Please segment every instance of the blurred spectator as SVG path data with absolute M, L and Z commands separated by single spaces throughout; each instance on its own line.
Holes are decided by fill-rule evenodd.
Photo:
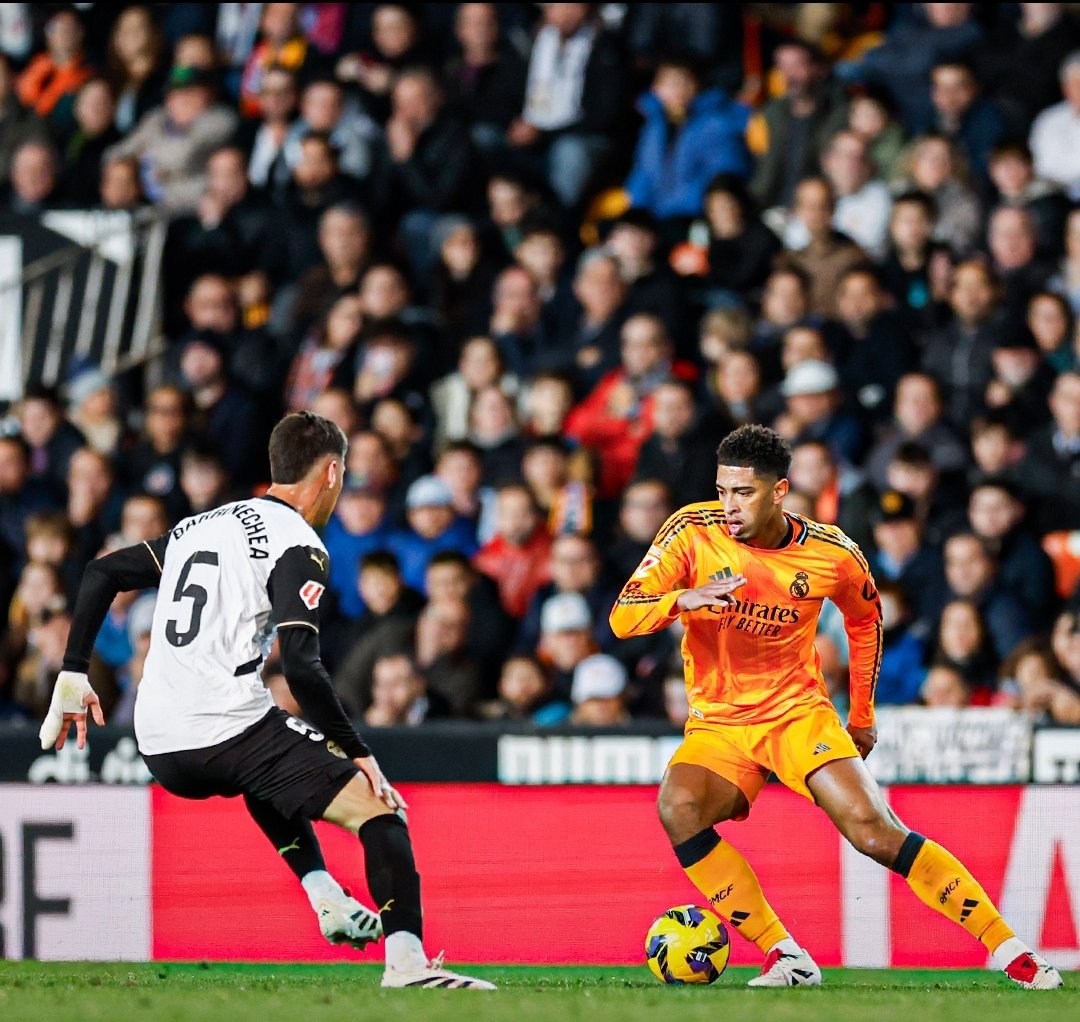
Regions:
M 1058 255 L 1062 248 L 1063 227 L 1068 208 L 1068 202 L 1059 186 L 1035 174 L 1033 156 L 1026 143 L 1006 141 L 994 145 L 989 154 L 989 175 L 996 191 L 998 204 L 1025 210 L 1031 215 L 1036 231 L 1038 251 L 1042 257 Z
M 447 715 L 446 707 L 435 693 L 429 691 L 426 680 L 407 653 L 380 656 L 373 667 L 372 702 L 363 715 L 363 723 L 369 727 L 414 726 L 426 720 Z
M 878 581 L 878 590 L 882 611 L 883 643 L 880 672 L 875 689 L 875 704 L 880 705 L 906 705 L 918 702 L 925 672 L 923 665 L 926 649 L 926 645 L 917 628 L 913 628 L 912 616 L 908 597 L 902 587 L 895 583 Z
M 396 78 L 392 93 L 392 114 L 386 125 L 386 141 L 389 159 L 385 183 L 385 201 L 400 214 L 399 235 L 416 285 L 426 283 L 437 254 L 432 247 L 430 235 L 438 217 L 448 212 L 467 212 L 474 206 L 475 156 L 465 128 L 445 110 L 441 87 L 432 72 L 412 69 Z
M 731 423 L 699 416 L 695 404 L 694 386 L 688 381 L 670 377 L 660 383 L 652 393 L 652 433 L 639 450 L 635 468 L 635 479 L 659 479 L 669 487 L 677 506 L 715 498 L 715 448 L 722 436 L 732 428 Z
M 808 516 L 816 521 L 837 525 L 867 553 L 871 548 L 871 519 L 877 504 L 876 494 L 861 479 L 857 473 L 841 471 L 827 443 L 821 440 L 807 439 L 793 445 L 789 478 L 792 490 L 807 497 L 810 502 Z
M 190 513 L 194 515 L 204 513 L 227 502 L 230 498 L 241 499 L 245 494 L 241 491 L 231 491 L 230 478 L 220 455 L 214 451 L 194 446 L 185 450 L 181 458 L 180 487 L 189 505 Z
M 550 362 L 541 360 L 540 367 L 567 370 L 573 374 L 576 389 L 586 392 L 598 383 L 603 374 L 616 368 L 618 362 L 619 340 L 623 324 L 630 313 L 627 302 L 629 290 L 616 257 L 604 249 L 590 249 L 579 258 L 573 286 L 580 312 L 574 324 L 563 331 L 557 340 L 558 346 Z
M 31 140 L 47 140 L 48 132 L 45 123 L 20 103 L 14 89 L 14 76 L 9 58 L 0 52 L 0 184 L 6 185 L 9 179 L 14 155 L 24 142 Z
M 879 90 L 873 90 L 851 97 L 848 109 L 847 128 L 864 142 L 868 148 L 869 161 L 877 177 L 885 181 L 891 180 L 903 148 L 905 136 L 902 128 L 893 118 L 891 105 L 885 95 Z
M 231 382 L 222 339 L 212 332 L 203 330 L 192 336 L 181 349 L 179 365 L 180 379 L 191 395 L 198 427 L 212 445 L 221 452 L 232 479 L 239 484 L 251 484 L 266 478 L 266 432 L 262 411 L 248 392 Z
M 971 427 L 971 455 L 973 463 L 968 472 L 968 484 L 972 487 L 985 479 L 1003 479 L 1018 484 L 1020 474 L 1019 467 L 1023 457 L 1023 447 L 1018 438 L 1017 431 L 1009 420 L 997 414 L 988 414 L 975 420 Z
M 1080 309 L 1080 210 L 1073 209 L 1067 216 L 1064 237 L 1064 256 L 1060 262 L 1058 270 L 1049 283 L 1050 289 L 1062 295 L 1067 299 L 1074 314 Z
M 761 390 L 761 370 L 757 359 L 749 351 L 735 351 L 725 358 L 717 371 L 717 392 L 715 404 L 718 414 L 738 425 L 758 421 Z
M 987 545 L 998 561 L 1001 582 L 1019 597 L 1027 608 L 1033 621 L 1041 621 L 1048 617 L 1053 608 L 1054 581 L 1053 566 L 1038 541 L 1024 525 L 1026 507 L 1012 484 L 1003 479 L 986 478 L 972 488 L 968 503 L 968 518 L 972 531 Z
M 505 371 L 501 353 L 495 341 L 485 335 L 469 338 L 462 347 L 456 372 L 436 382 L 431 390 L 433 408 L 436 419 L 435 444 L 440 447 L 447 442 L 464 439 L 469 431 L 470 412 L 480 392 L 489 387 L 496 387 L 505 394 L 512 395 L 517 391 L 517 377 Z
M 85 445 L 86 440 L 80 431 L 65 418 L 63 407 L 55 390 L 41 386 L 26 388 L 16 410 L 21 435 L 29 449 L 30 476 L 44 481 L 54 492 L 62 493 L 70 459 L 76 450 Z
M 355 358 L 359 342 L 362 323 L 362 310 L 359 295 L 347 293 L 339 297 L 321 322 L 317 322 L 302 343 L 291 365 L 286 383 L 285 407 L 288 412 L 309 409 L 320 392 L 325 391 L 338 376 L 338 369 Z
M 1059 77 L 1063 100 L 1042 110 L 1034 120 L 1029 141 L 1034 158 L 1035 170 L 1040 176 L 1060 185 L 1074 201 L 1080 194 L 1080 163 L 1078 159 L 1080 135 L 1080 51 L 1073 50 L 1061 63 Z
M 905 129 L 910 133 L 926 130 L 934 115 L 931 94 L 931 70 L 943 60 L 963 57 L 983 41 L 983 30 L 973 16 L 973 3 L 931 4 L 912 9 L 908 17 L 895 19 L 883 44 L 872 49 L 850 65 L 843 68 L 846 79 L 883 87 L 898 110 Z
M 562 593 L 549 598 L 541 607 L 541 636 L 538 654 L 542 662 L 548 665 L 554 680 L 554 690 L 557 696 L 566 699 L 571 698 L 575 670 L 580 663 L 595 652 L 595 645 L 592 638 L 593 622 L 586 600 L 578 593 Z
M 938 472 L 946 474 L 958 472 L 966 465 L 967 455 L 956 431 L 944 419 L 944 409 L 939 386 L 933 377 L 923 373 L 908 373 L 898 381 L 893 402 L 893 421 L 885 427 L 878 441 L 869 452 L 865 464 L 867 475 L 875 487 L 884 488 L 887 484 L 887 467 L 901 446 L 910 443 L 916 443 L 926 450 Z
M 932 708 L 956 709 L 970 705 L 972 696 L 971 687 L 960 670 L 948 664 L 940 663 L 931 666 L 922 682 L 921 695 L 923 705 Z
M 432 239 L 437 258 L 430 294 L 432 308 L 444 335 L 452 347 L 458 345 L 468 335 L 486 330 L 492 290 L 497 270 L 495 263 L 483 251 L 479 230 L 469 217 L 449 215 L 439 220 Z
M 854 397 L 856 406 L 867 421 L 879 423 L 886 418 L 892 406 L 896 388 L 903 376 L 915 367 L 917 360 L 916 350 L 909 333 L 899 316 L 888 308 L 888 299 L 881 285 L 877 269 L 868 264 L 847 271 L 840 279 L 836 302 L 836 319 L 825 327 L 828 343 L 834 354 L 844 392 Z
M 618 660 L 604 654 L 594 654 L 581 661 L 574 669 L 571 691 L 571 700 L 574 706 L 570 719 L 571 724 L 589 727 L 610 727 L 628 723 L 630 719 L 623 697 L 626 686 L 626 670 Z
M 564 534 L 555 537 L 551 545 L 551 581 L 538 589 L 533 596 L 518 630 L 516 648 L 523 651 L 535 650 L 540 638 L 542 609 L 548 599 L 560 593 L 579 593 L 587 602 L 592 620 L 596 623 L 594 638 L 599 648 L 610 652 L 616 644 L 607 621 L 607 615 L 617 593 L 609 582 L 602 577 L 602 560 L 592 539 L 580 535 Z
M 915 502 L 907 495 L 895 490 L 884 490 L 871 514 L 872 528 L 872 544 L 865 550 L 875 578 L 880 584 L 891 583 L 898 589 L 914 620 L 924 626 L 931 622 L 938 608 L 932 594 L 940 591 L 943 580 L 943 564 L 940 550 L 924 540 L 924 528 L 918 517 Z
M 323 531 L 323 539 L 330 557 L 330 571 L 329 586 L 336 596 L 339 612 L 348 620 L 356 620 L 363 613 L 364 605 L 357 584 L 358 567 L 363 557 L 385 548 L 390 540 L 393 530 L 387 516 L 387 504 L 384 492 L 375 483 L 362 481 L 350 473 L 346 478 L 336 509 Z
M 1034 640 L 1021 644 L 1001 666 L 1001 689 L 1012 692 L 1018 710 L 1029 715 L 1038 722 L 1071 725 L 1080 724 L 1080 694 L 1075 683 L 1075 675 L 1067 671 L 1059 661 L 1060 654 L 1071 661 L 1076 659 L 1071 647 L 1076 645 L 1072 615 L 1063 614 L 1055 624 L 1053 650 Z
M 508 614 L 517 619 L 524 618 L 533 595 L 551 578 L 551 538 L 544 525 L 531 492 L 524 484 L 510 483 L 498 488 L 495 506 L 495 534 L 477 553 L 474 559 L 475 566 L 498 584 L 501 604 Z
M 978 609 L 985 622 L 998 658 L 1006 657 L 1016 645 L 1032 633 L 1029 614 L 1025 606 L 1001 578 L 998 564 L 981 539 L 972 533 L 960 533 L 949 538 L 944 545 L 945 576 L 948 587 L 948 599 L 970 600 Z
M 114 124 L 115 105 L 109 85 L 102 78 L 91 78 L 81 87 L 75 100 L 73 130 L 64 140 L 60 176 L 59 193 L 65 203 L 81 208 L 94 206 L 99 194 L 102 157 L 106 150 L 120 140 L 121 136 Z
M 91 367 L 79 373 L 67 383 L 65 388 L 68 408 L 67 419 L 85 438 L 89 446 L 110 456 L 116 453 L 126 433 L 113 383 L 106 375 Z
M 1059 74 L 1062 62 L 1080 43 L 1080 34 L 1073 16 L 1066 9 L 1068 5 L 1059 3 L 1019 3 L 1019 18 L 996 18 L 991 38 L 972 52 L 971 57 L 983 87 L 994 94 L 1002 109 L 1011 135 L 1016 136 L 1026 133 L 1036 115 L 1042 110 L 1053 105 L 1060 98 Z
M 992 376 L 983 399 L 987 409 L 1013 421 L 1018 429 L 1028 435 L 1049 421 L 1048 397 L 1054 384 L 1055 374 L 1051 367 L 1044 361 L 1034 340 L 1023 328 L 1004 332 L 998 339 L 992 354 Z
M 953 599 L 941 611 L 932 663 L 936 665 L 947 665 L 961 673 L 967 687 L 979 702 L 988 702 L 988 691 L 993 689 L 999 660 L 988 627 L 977 604 L 966 599 Z
M 558 229 L 552 220 L 537 214 L 523 222 L 520 232 L 520 239 L 514 248 L 513 255 L 518 265 L 528 272 L 536 286 L 541 305 L 541 319 L 547 331 L 553 332 L 571 316 L 574 304 L 572 279 L 568 272 L 566 246 Z
M 876 175 L 867 143 L 854 131 L 844 130 L 833 137 L 822 157 L 822 168 L 833 189 L 836 199 L 833 224 L 837 230 L 860 246 L 867 253 L 878 259 L 884 253 L 887 237 L 891 201 L 887 185 Z
M 919 191 L 908 191 L 898 195 L 893 201 L 889 230 L 889 248 L 881 266 L 883 282 L 904 322 L 911 328 L 925 328 L 936 323 L 939 304 L 946 298 L 947 286 L 946 274 L 951 274 L 950 258 L 946 249 L 932 240 L 937 216 L 937 204 L 929 194 Z
M 281 67 L 300 77 L 310 68 L 314 55 L 307 39 L 301 30 L 300 17 L 302 4 L 293 3 L 269 3 L 262 6 L 259 29 L 260 40 L 251 51 L 243 70 L 240 86 L 240 113 L 249 118 L 260 116 L 260 92 L 263 74 L 270 68 Z
M 443 446 L 436 460 L 435 473 L 450 489 L 455 513 L 473 522 L 479 517 L 482 501 L 486 493 L 481 493 L 482 469 L 482 455 L 480 450 L 468 440 L 458 440 Z
M 532 375 L 543 362 L 545 349 L 550 342 L 541 320 L 542 306 L 536 282 L 524 267 L 510 266 L 499 275 L 494 284 L 492 313 L 490 321 L 490 335 L 497 345 L 508 370 L 518 376 Z
M 931 70 L 931 101 L 934 112 L 931 128 L 951 140 L 966 160 L 978 182 L 984 186 L 988 179 L 989 152 L 1005 133 L 1005 124 L 1000 111 L 995 103 L 980 93 L 979 83 L 971 66 L 962 59 L 948 58 L 937 63 Z
M 106 152 L 106 157 L 135 156 L 140 162 L 141 181 L 148 199 L 173 211 L 189 211 L 195 209 L 205 188 L 205 166 L 209 154 L 225 143 L 235 129 L 237 121 L 235 113 L 227 107 L 214 102 L 213 77 L 208 72 L 191 67 L 177 66 L 170 73 L 164 103 L 143 116 L 134 130 L 119 143 Z
M 666 324 L 670 335 L 677 343 L 682 334 L 682 301 L 677 283 L 668 267 L 658 257 L 661 248 L 659 224 L 648 210 L 630 209 L 618 217 L 612 224 L 605 241 L 605 248 L 616 258 L 623 280 L 628 286 L 627 304 L 634 312 L 655 315 Z
M 427 65 L 428 61 L 416 13 L 409 4 L 380 4 L 370 8 L 370 48 L 357 53 L 346 54 L 338 61 L 335 71 L 339 80 L 357 89 L 366 112 L 380 124 L 385 123 L 390 114 L 390 96 L 398 74 L 408 69 Z
M 276 201 L 280 201 L 286 191 L 290 178 L 290 165 L 286 156 L 286 142 L 293 136 L 297 117 L 298 95 L 296 76 L 285 68 L 269 67 L 262 74 L 259 89 L 260 116 L 258 120 L 246 120 L 240 126 L 235 137 L 237 144 L 248 156 L 248 174 L 251 183 Z M 294 159 L 299 157 L 299 147 L 297 143 Z
M 116 474 L 110 461 L 98 451 L 85 447 L 75 452 L 70 459 L 67 478 L 67 497 L 66 512 L 68 521 L 74 530 L 74 558 L 84 566 L 100 551 L 108 534 L 118 527 L 122 500 L 120 487 L 115 486 Z M 170 512 L 170 521 L 175 521 L 184 515 Z
M 51 143 L 44 139 L 30 138 L 19 145 L 12 157 L 10 183 L 6 198 L 6 204 L 10 212 L 18 214 L 35 215 L 47 211 L 57 205 L 59 197 L 59 158 Z
M 650 90 L 640 97 L 637 106 L 645 121 L 638 140 L 626 188 L 633 206 L 647 209 L 660 220 L 692 218 L 701 212 L 706 187 L 716 174 L 731 173 L 745 180 L 752 168 L 744 139 L 748 118 L 748 108 L 731 100 L 718 86 L 705 87 L 695 58 L 672 54 L 659 60 Z
M 967 168 L 949 140 L 938 134 L 928 134 L 914 141 L 901 160 L 901 175 L 895 187 L 903 191 L 921 191 L 933 199 L 937 210 L 933 239 L 946 245 L 961 257 L 970 254 L 981 238 L 982 230 L 980 202 L 967 180 Z
M 633 475 L 640 449 L 652 431 L 654 391 L 669 374 L 684 380 L 693 380 L 697 371 L 688 363 L 673 361 L 672 345 L 662 321 L 655 316 L 640 314 L 627 320 L 621 333 L 622 366 L 604 375 L 585 400 L 572 410 L 564 426 L 566 434 L 583 445 L 602 453 L 599 495 L 606 498 L 615 497 Z
M 430 603 L 421 611 L 416 624 L 415 657 L 418 667 L 423 674 L 430 691 L 435 693 L 446 703 L 450 715 L 457 717 L 470 717 L 481 692 L 479 671 L 467 652 L 470 617 L 469 607 L 464 601 L 451 599 Z
M 846 271 L 865 260 L 866 256 L 858 246 L 844 235 L 834 229 L 832 225 L 836 209 L 833 188 L 827 179 L 811 177 L 800 182 L 796 190 L 793 212 L 801 241 L 796 250 L 788 253 L 785 258 L 806 274 L 809 282 L 810 313 L 823 316 L 834 315 L 836 310 L 835 300 L 838 283 Z
M 117 18 L 110 33 L 104 74 L 116 101 L 115 127 L 122 133 L 129 132 L 142 117 L 161 102 L 167 73 L 165 63 L 166 53 L 163 33 L 149 5 L 134 5 L 123 10 Z
M 494 486 L 519 478 L 521 462 L 525 446 L 512 401 L 500 386 L 490 385 L 478 391 L 472 398 L 468 419 L 469 426 L 468 439 L 479 451 L 481 456 L 481 484 L 487 486 Z
M 425 571 L 432 558 L 439 552 L 452 550 L 471 556 L 477 549 L 474 526 L 468 520 L 456 516 L 453 505 L 453 495 L 444 481 L 432 474 L 417 479 L 409 486 L 406 498 L 406 517 L 409 528 L 393 536 L 387 546 L 398 558 L 405 583 L 418 590 L 423 590 Z
M 745 350 L 749 341 L 751 329 L 751 319 L 746 310 L 738 306 L 715 308 L 702 317 L 699 327 L 698 363 L 704 365 L 704 381 L 706 394 L 714 398 L 717 394 L 716 369 L 732 353 Z
M 33 58 L 18 79 L 17 91 L 20 102 L 39 116 L 47 119 L 53 131 L 62 136 L 70 130 L 73 122 L 73 107 L 76 93 L 94 72 L 86 60 L 83 47 L 85 34 L 79 15 L 74 9 L 61 9 L 50 15 L 44 30 L 46 50 Z
M 809 44 L 798 40 L 786 40 L 776 48 L 773 57 L 778 74 L 783 83 L 783 94 L 767 102 L 756 125 L 751 126 L 752 147 L 759 157 L 750 188 L 762 207 L 787 207 L 793 203 L 797 184 L 808 176 L 819 172 L 821 157 L 829 140 L 843 127 L 847 116 L 847 101 L 842 88 L 830 79 L 828 66 L 819 51 Z M 752 145 L 755 131 L 764 136 L 757 145 Z
M 444 71 L 449 108 L 458 119 L 469 127 L 473 143 L 483 152 L 500 148 L 507 130 L 524 103 L 526 75 L 526 65 L 517 50 L 500 37 L 499 13 L 500 5 L 492 3 L 462 3 L 457 6 L 453 33 L 461 51 L 447 62 Z
M 573 387 L 568 377 L 560 373 L 541 373 L 535 375 L 524 397 L 524 432 L 533 437 L 541 437 L 561 435 L 564 422 L 573 405 Z
M 532 44 L 523 109 L 510 125 L 506 135 L 508 143 L 530 169 L 542 175 L 564 206 L 573 209 L 582 201 L 602 159 L 611 151 L 611 131 L 619 122 L 624 82 L 623 62 L 616 39 L 602 28 L 591 5 L 563 3 L 544 7 L 540 27 Z
M 538 661 L 531 656 L 517 655 L 509 658 L 504 665 L 498 683 L 498 699 L 481 707 L 481 714 L 485 719 L 500 720 L 527 720 L 537 725 L 548 726 L 563 723 L 569 715 L 570 707 L 568 702 L 554 697 L 552 681 Z
M 885 485 L 902 493 L 914 501 L 918 518 L 923 528 L 926 541 L 940 545 L 950 535 L 965 528 L 966 517 L 963 511 L 963 499 L 962 480 L 956 476 L 944 476 L 936 469 L 929 451 L 918 442 L 908 441 L 901 444 L 885 467 Z
M 777 419 L 776 428 L 794 443 L 809 439 L 818 439 L 827 443 L 838 462 L 845 465 L 852 465 L 858 462 L 863 442 L 863 431 L 858 419 L 843 409 L 838 374 L 831 364 L 818 360 L 807 360 L 796 364 L 785 376 L 781 391 L 786 401 L 786 411 Z
M 363 610 L 361 615 L 333 637 L 329 651 L 334 687 L 345 708 L 355 716 L 366 710 L 372 700 L 372 677 L 378 658 L 385 653 L 404 652 L 412 648 L 417 619 L 424 602 L 419 594 L 404 583 L 396 557 L 384 550 L 373 550 L 349 565 L 353 589 L 361 595 Z
M 761 220 L 754 203 L 743 182 L 733 175 L 720 175 L 710 182 L 704 195 L 704 210 L 708 235 L 703 241 L 707 244 L 705 266 L 693 261 L 682 263 L 681 247 L 672 254 L 672 262 L 676 272 L 687 274 L 702 272 L 710 288 L 740 295 L 756 295 L 767 279 L 775 257 L 782 247 L 778 238 Z
M 633 483 L 624 490 L 620 504 L 617 530 L 613 542 L 606 547 L 606 558 L 613 577 L 620 585 L 634 573 L 665 520 L 674 509 L 671 496 L 665 484 L 658 480 L 641 480 Z
M 923 352 L 922 367 L 944 388 L 949 419 L 961 429 L 979 409 L 982 397 L 992 377 L 992 351 L 1004 325 L 999 314 L 1000 286 L 992 270 L 980 261 L 970 260 L 959 265 L 955 270 L 949 299 L 952 314 L 948 322 L 930 337 Z
M 1077 363 L 1072 347 L 1074 332 L 1074 316 L 1068 301 L 1061 294 L 1042 290 L 1031 297 L 1027 307 L 1026 324 L 1046 364 L 1058 373 L 1069 370 Z
M 175 521 L 188 514 L 188 505 L 180 487 L 181 456 L 189 437 L 191 410 L 188 395 L 178 387 L 164 384 L 148 392 L 144 407 L 145 414 L 141 436 L 121 462 L 121 475 L 129 488 L 161 498 L 165 503 L 170 519 Z
M 125 157 L 115 158 L 106 156 L 103 161 L 100 178 L 100 206 L 106 210 L 122 210 L 132 212 L 145 205 L 145 199 L 139 178 L 139 162 L 133 157 Z
M 1023 465 L 1024 485 L 1031 497 L 1037 523 L 1041 532 L 1080 528 L 1080 372 L 1070 371 L 1058 375 L 1049 399 L 1053 422 L 1033 432 L 1029 439 Z

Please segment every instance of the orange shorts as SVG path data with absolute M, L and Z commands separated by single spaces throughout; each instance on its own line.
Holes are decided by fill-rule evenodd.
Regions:
M 813 801 L 813 797 L 806 784 L 806 777 L 830 761 L 860 756 L 858 750 L 833 707 L 825 703 L 814 706 L 797 708 L 779 719 L 764 723 L 728 724 L 689 720 L 685 729 L 684 739 L 668 764 L 683 763 L 704 767 L 736 785 L 752 805 L 771 771 L 789 788 Z

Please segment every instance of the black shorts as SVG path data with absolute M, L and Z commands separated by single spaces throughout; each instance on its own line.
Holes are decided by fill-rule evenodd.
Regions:
M 338 751 L 331 751 L 329 741 L 309 725 L 275 707 L 258 722 L 236 736 L 214 746 L 142 757 L 155 778 L 169 793 L 191 799 L 247 795 L 269 804 L 287 818 L 319 819 L 339 792 L 359 771 L 353 762 Z

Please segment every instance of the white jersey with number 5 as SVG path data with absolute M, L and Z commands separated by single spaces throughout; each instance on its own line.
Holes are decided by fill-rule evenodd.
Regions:
M 151 755 L 212 746 L 236 735 L 261 719 L 274 704 L 261 679 L 261 666 L 268 653 L 277 627 L 306 627 L 318 631 L 318 605 L 327 583 L 328 553 L 315 532 L 295 509 L 271 496 L 235 502 L 181 521 L 169 534 L 160 566 L 162 574 L 152 625 L 150 646 L 136 700 L 134 721 L 140 752 Z

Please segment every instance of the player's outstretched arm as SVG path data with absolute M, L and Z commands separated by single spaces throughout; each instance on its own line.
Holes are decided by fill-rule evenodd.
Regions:
M 64 747 L 71 723 L 76 723 L 78 748 L 85 748 L 87 728 L 86 716 L 89 710 L 98 726 L 105 722 L 98 698 L 89 683 L 87 672 L 94 643 L 102 623 L 114 599 L 119 592 L 155 587 L 158 583 L 169 534 L 157 539 L 125 548 L 92 561 L 85 570 L 74 609 L 62 670 L 55 683 L 50 706 L 39 732 L 42 749 Z
M 685 529 L 680 528 L 680 520 L 686 512 L 677 512 L 663 526 L 635 572 L 623 587 L 609 616 L 609 623 L 615 635 L 623 638 L 655 632 L 667 627 L 676 619 L 683 609 L 678 606 L 679 599 L 686 590 L 682 587 L 689 572 L 690 562 L 685 545 Z

